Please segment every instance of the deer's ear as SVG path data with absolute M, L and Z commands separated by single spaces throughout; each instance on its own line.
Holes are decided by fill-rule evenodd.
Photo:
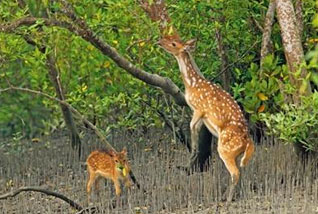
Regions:
M 127 149 L 128 148 L 124 147 L 121 153 L 125 155 L 127 154 Z
M 116 156 L 116 152 L 112 149 L 107 152 L 113 157 Z
M 187 49 L 189 51 L 193 51 L 195 49 L 196 43 L 196 39 L 190 39 L 192 40 L 188 40 L 185 44 L 185 49 Z

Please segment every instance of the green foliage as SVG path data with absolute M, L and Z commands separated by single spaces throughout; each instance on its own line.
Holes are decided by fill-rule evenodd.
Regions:
M 286 67 L 278 65 L 278 58 L 274 58 L 272 55 L 268 55 L 264 60 L 263 69 L 264 70 L 260 71 L 258 66 L 254 63 L 252 63 L 246 74 L 237 69 L 236 71 L 238 78 L 245 78 L 246 83 L 239 85 L 237 84 L 233 87 L 234 95 L 238 101 L 242 104 L 246 112 L 248 112 L 251 116 L 252 121 L 256 121 L 259 120 L 259 113 L 264 111 L 272 113 L 280 109 L 280 107 L 284 101 L 283 96 L 280 90 L 281 89 L 280 85 L 286 85 L 288 79 Z
M 286 143 L 297 142 L 304 144 L 307 149 L 314 151 L 318 151 L 318 142 L 317 138 L 318 134 L 318 92 L 314 92 L 310 97 L 304 97 L 301 105 L 297 106 L 293 104 L 283 104 L 281 107 L 281 111 L 271 114 L 267 112 L 260 115 L 261 120 L 265 122 L 270 132 L 278 136 L 282 140 Z
M 39 22 L 32 26 L 18 28 L 17 35 L 0 33 L 0 48 L 1 58 L 6 62 L 1 65 L 1 72 L 2 76 L 0 84 L 3 89 L 7 86 L 4 78 L 9 79 L 12 84 L 37 90 L 55 96 L 54 88 L 49 79 L 46 63 L 46 54 L 50 53 L 55 56 L 62 84 L 66 93 L 67 101 L 100 127 L 106 130 L 121 127 L 131 129 L 147 128 L 152 126 L 161 127 L 163 123 L 155 109 L 169 111 L 166 105 L 162 100 L 162 92 L 147 86 L 134 78 L 121 69 L 92 45 L 64 29 L 53 27 L 43 27 L 38 31 Z M 100 37 L 139 67 L 149 72 L 169 77 L 182 88 L 183 86 L 175 59 L 160 49 L 155 45 L 159 36 L 158 26 L 149 19 L 137 3 L 131 0 L 113 1 L 104 0 L 98 1 L 86 0 L 72 2 L 78 16 L 84 19 L 92 30 Z M 212 78 L 219 71 L 220 61 L 216 49 L 214 38 L 216 28 L 221 28 L 225 38 L 224 43 L 229 47 L 230 61 L 235 61 L 237 57 L 243 54 L 255 38 L 250 27 L 251 23 L 246 21 L 249 15 L 249 7 L 253 4 L 248 1 L 214 2 L 195 1 L 180 2 L 166 1 L 174 24 L 185 40 L 193 38 L 198 38 L 198 45 L 195 56 L 197 63 L 208 78 Z M 14 123 L 14 129 L 4 128 L 4 136 L 22 130 L 21 135 L 31 137 L 39 133 L 48 133 L 64 125 L 58 104 L 46 99 L 23 93 L 4 94 L 0 99 L 3 105 L 0 111 L 0 117 L 3 127 L 7 127 L 9 123 Z M 26 0 L 26 8 L 19 8 L 18 3 L 14 1 L 3 0 L 0 7 L 0 21 L 9 22 L 30 15 L 37 17 L 53 17 L 60 19 L 66 19 L 56 15 L 60 7 L 59 3 L 42 0 Z M 48 51 L 44 54 L 37 48 L 24 42 L 23 35 L 30 37 L 39 44 L 46 46 Z M 240 67 L 249 66 L 248 58 L 240 63 Z M 239 5 L 241 10 L 237 11 Z M 220 19 L 226 17 L 225 21 Z

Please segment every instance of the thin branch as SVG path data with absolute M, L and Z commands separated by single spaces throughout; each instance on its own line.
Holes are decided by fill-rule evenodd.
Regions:
M 83 207 L 72 200 L 65 196 L 60 193 L 51 191 L 46 189 L 47 188 L 32 186 L 25 186 L 5 194 L 1 195 L 0 196 L 0 200 L 4 200 L 8 198 L 14 197 L 20 193 L 23 192 L 29 191 L 40 192 L 50 196 L 53 196 L 62 200 L 69 204 L 70 206 L 79 211 L 83 210 Z
M 260 32 L 263 32 L 264 30 L 264 29 L 261 25 L 255 18 L 251 12 L 250 15 L 250 16 L 255 25 Z
M 10 84 L 10 86 L 9 87 L 4 89 L 0 89 L 0 93 L 7 92 L 11 90 L 16 91 L 20 91 L 29 93 L 43 96 L 50 100 L 55 101 L 69 108 L 81 121 L 87 125 L 93 130 L 94 130 L 96 134 L 101 140 L 103 142 L 106 144 L 107 149 L 115 150 L 116 151 L 106 139 L 103 135 L 97 128 L 96 126 L 95 126 L 88 120 L 79 112 L 72 106 L 68 103 L 67 102 L 51 96 L 47 94 L 40 91 L 38 91 L 26 88 L 17 87 Z
M 252 49 L 256 46 L 257 43 L 259 43 L 259 41 L 255 41 L 248 49 L 245 53 L 241 55 L 238 59 L 230 64 L 229 64 L 213 78 L 212 77 L 212 81 L 213 81 L 217 78 L 224 72 L 229 68 L 231 67 L 245 57 L 250 51 Z

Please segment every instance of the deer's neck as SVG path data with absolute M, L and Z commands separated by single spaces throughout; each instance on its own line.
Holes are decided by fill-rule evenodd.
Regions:
M 192 87 L 196 87 L 196 85 L 198 82 L 203 80 L 204 78 L 198 67 L 189 52 L 186 51 L 181 53 L 180 54 L 175 56 L 178 62 L 179 68 L 181 72 L 185 87 L 187 88 Z

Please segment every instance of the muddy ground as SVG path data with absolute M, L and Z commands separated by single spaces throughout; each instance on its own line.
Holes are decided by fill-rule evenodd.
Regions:
M 221 197 L 229 181 L 229 175 L 213 147 L 213 157 L 211 161 L 211 166 L 206 172 L 193 174 L 189 176 L 175 167 L 187 163 L 189 153 L 184 146 L 173 142 L 172 133 L 157 130 L 147 134 L 141 133 L 131 133 L 115 132 L 109 136 L 109 140 L 118 150 L 127 146 L 133 171 L 142 187 L 142 191 L 134 188 L 129 191 L 124 190 L 120 200 L 120 205 L 113 209 L 114 188 L 110 180 L 102 185 L 100 195 L 93 196 L 93 205 L 101 208 L 101 213 L 199 213 L 203 214 L 216 213 L 318 213 L 318 177 L 317 162 L 311 159 L 304 165 L 298 161 L 291 147 L 278 143 L 274 143 L 273 139 L 264 137 L 261 143 L 257 145 L 255 154 L 247 168 L 243 169 L 241 179 L 236 192 L 235 201 L 227 204 L 221 201 Z M 84 207 L 88 206 L 85 188 L 87 179 L 87 174 L 84 162 L 89 153 L 95 149 L 103 147 L 93 134 L 86 134 L 83 138 L 82 156 L 79 160 L 76 152 L 71 149 L 66 131 L 61 131 L 50 136 L 41 138 L 40 141 L 3 139 L 0 143 L 0 195 L 23 186 L 43 186 L 50 190 L 58 192 L 72 199 Z M 5 200 L 0 200 L 0 213 L 77 213 L 69 205 L 59 199 L 36 192 L 23 192 L 16 196 Z

